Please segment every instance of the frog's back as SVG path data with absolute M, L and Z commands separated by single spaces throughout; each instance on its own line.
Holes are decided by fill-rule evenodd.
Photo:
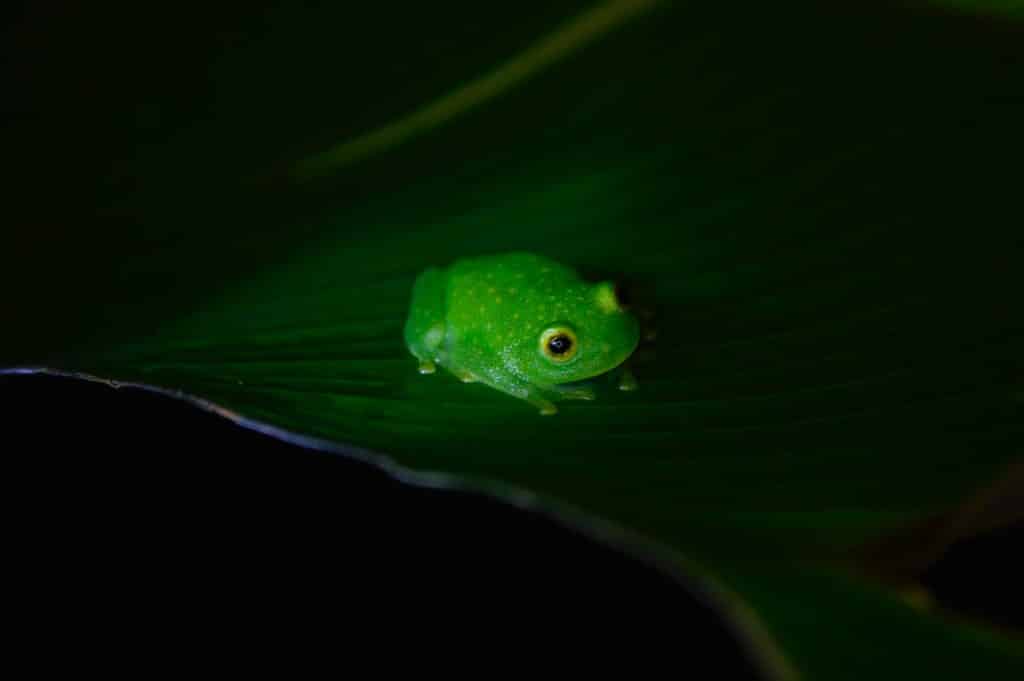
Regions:
M 514 253 L 468 258 L 455 263 L 450 270 L 447 298 L 447 327 L 450 346 L 457 361 L 474 371 L 481 372 L 500 355 L 514 351 L 540 332 L 538 325 L 544 323 L 547 315 L 541 311 L 564 290 L 578 282 L 577 275 L 570 269 L 554 261 L 528 253 Z
M 447 305 L 449 322 L 461 329 L 488 328 L 494 330 L 505 325 L 515 314 L 535 305 L 539 298 L 553 295 L 578 281 L 577 276 L 571 269 L 549 259 L 529 253 L 513 252 L 504 254 L 482 256 L 460 260 L 451 266 Z
M 452 283 L 460 289 L 467 289 L 479 286 L 493 298 L 497 293 L 503 292 L 514 299 L 540 289 L 546 290 L 578 281 L 576 273 L 562 264 L 535 254 L 520 252 L 514 252 L 505 254 L 481 256 L 463 259 L 453 264 L 450 269 Z

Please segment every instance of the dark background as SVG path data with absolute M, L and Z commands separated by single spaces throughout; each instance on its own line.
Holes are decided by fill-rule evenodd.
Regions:
M 639 636 L 646 656 L 675 657 L 684 649 L 688 664 L 711 664 L 724 675 L 754 675 L 743 650 L 700 597 L 676 577 L 541 516 L 468 493 L 419 488 L 400 483 L 372 465 L 298 447 L 238 426 L 181 401 L 144 391 L 49 376 L 1 376 L 0 395 L 5 425 L 3 475 L 10 505 L 6 559 L 13 616 L 29 625 L 22 633 L 57 621 L 77 633 L 67 642 L 82 646 L 94 633 L 152 646 L 154 632 L 172 631 L 183 618 L 195 631 L 226 632 L 271 639 L 292 635 L 326 637 L 326 654 L 337 631 L 369 616 L 386 618 L 388 632 L 401 623 L 429 621 L 434 633 L 518 622 L 526 642 L 582 633 L 589 644 Z M 1018 566 L 1011 558 L 1018 535 L 1006 530 L 958 544 L 923 577 L 939 604 L 961 616 L 985 618 L 1012 627 Z
M 181 401 L 143 391 L 46 376 L 0 376 L 0 396 L 5 420 L 4 473 L 12 504 L 7 559 L 16 617 L 48 629 L 56 619 L 77 631 L 70 643 L 91 639 L 97 614 L 103 615 L 102 634 L 144 644 L 156 632 L 171 632 L 182 618 L 201 630 L 242 632 L 268 641 L 300 633 L 327 638 L 324 654 L 336 653 L 341 630 L 383 616 L 385 638 L 413 620 L 424 634 L 453 633 L 506 623 L 522 630 L 523 640 L 511 644 L 510 653 L 530 653 L 517 647 L 553 636 L 564 651 L 572 651 L 571 635 L 583 634 L 586 655 L 597 640 L 621 644 L 624 633 L 643 637 L 642 655 L 677 656 L 684 635 L 689 660 L 705 659 L 729 674 L 755 674 L 740 647 L 708 607 L 674 577 L 535 514 L 466 493 L 417 488 L 400 483 L 371 465 L 291 445 L 235 425 Z

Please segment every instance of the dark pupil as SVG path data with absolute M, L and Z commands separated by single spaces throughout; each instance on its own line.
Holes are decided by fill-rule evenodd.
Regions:
M 558 335 L 550 338 L 548 345 L 550 351 L 556 355 L 561 355 L 569 351 L 572 345 L 572 342 L 570 338 L 564 335 Z

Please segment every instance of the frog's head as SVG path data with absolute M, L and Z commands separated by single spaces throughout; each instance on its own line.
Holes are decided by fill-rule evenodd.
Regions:
M 577 291 L 567 292 L 567 305 L 561 305 L 548 322 L 538 329 L 527 351 L 526 369 L 533 379 L 547 384 L 558 384 L 584 380 L 609 371 L 624 362 L 635 350 L 639 341 L 639 324 L 623 303 L 613 282 L 602 282 L 594 285 L 583 286 Z

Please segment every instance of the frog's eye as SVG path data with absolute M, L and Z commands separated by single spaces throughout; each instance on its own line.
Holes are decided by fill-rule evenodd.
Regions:
M 554 327 L 546 330 L 541 334 L 540 341 L 541 350 L 548 359 L 555 362 L 562 363 L 569 361 L 577 354 L 578 342 L 575 334 L 571 329 L 564 327 Z

